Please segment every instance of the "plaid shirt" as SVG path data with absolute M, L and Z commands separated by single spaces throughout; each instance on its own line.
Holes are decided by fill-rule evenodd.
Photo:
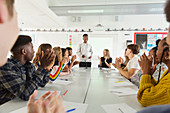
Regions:
M 24 65 L 19 61 L 16 59 L 12 57 L 11 57 L 4 66 L 0 67 L 0 105 L 6 102 L 15 98 L 16 97 L 18 97 L 24 100 L 28 100 L 30 96 L 34 91 L 36 89 L 40 86 L 43 87 L 46 85 L 49 80 L 50 72 L 48 72 L 44 69 L 42 67 L 38 67 L 37 71 L 32 63 L 28 62 Z M 30 69 L 27 71 L 25 70 Z M 29 68 L 26 68 L 27 67 Z

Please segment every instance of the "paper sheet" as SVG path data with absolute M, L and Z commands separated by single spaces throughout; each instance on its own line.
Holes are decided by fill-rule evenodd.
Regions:
M 77 103 L 64 101 L 63 103 L 65 107 L 66 111 L 71 109 L 76 108 L 76 110 L 69 113 L 86 113 L 86 112 L 88 105 L 87 104 Z M 15 111 L 9 113 L 27 113 L 27 107 L 22 107 L 24 108 L 21 108 Z
M 66 109 L 66 111 L 71 109 L 76 108 L 76 110 L 69 113 L 86 113 L 86 112 L 88 105 L 88 104 L 77 103 L 64 101 L 63 103 Z
M 135 85 L 130 82 L 122 81 L 117 81 L 113 83 L 113 86 L 124 86 L 122 87 L 129 86 L 133 86 Z
M 111 69 L 109 68 L 102 68 L 103 71 L 111 71 Z
M 119 104 L 113 104 L 105 105 L 101 105 L 101 106 L 105 111 L 107 113 L 136 113 L 137 111 L 132 108 L 125 103 L 121 103 Z
M 11 113 L 27 113 L 27 107 L 22 107 L 24 108 L 21 108 L 17 110 L 10 112 Z
M 48 92 L 49 91 L 39 90 L 38 89 L 38 93 L 36 97 L 36 100 L 40 98 L 41 96 Z M 57 91 L 58 93 L 58 95 L 56 96 L 60 95 L 61 91 Z M 51 91 L 51 95 L 53 92 L 55 91 Z
M 110 89 L 109 91 L 119 96 L 122 96 L 133 95 L 137 94 L 138 91 L 130 88 L 120 88 L 118 89 Z
M 120 78 L 125 78 L 123 77 L 119 74 L 112 74 L 110 75 L 106 75 L 107 78 L 115 78 L 119 79 Z
M 68 85 L 72 83 L 72 81 L 58 80 L 60 79 L 56 80 L 52 83 L 54 84 L 61 85 Z
M 80 70 L 77 72 L 86 72 L 85 68 L 84 70 Z

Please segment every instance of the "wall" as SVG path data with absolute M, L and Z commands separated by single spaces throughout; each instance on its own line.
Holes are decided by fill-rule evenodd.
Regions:
M 96 57 L 104 55 L 103 54 L 103 49 L 107 48 L 108 49 L 110 50 L 111 56 L 113 58 L 113 62 L 114 61 L 116 57 L 124 57 L 124 51 L 126 47 L 126 40 L 130 40 L 134 41 L 134 32 L 136 31 L 116 31 L 108 32 L 102 31 L 100 32 L 92 32 L 88 33 L 89 37 L 89 42 L 93 47 L 94 52 L 92 62 L 94 62 L 93 66 L 96 67 L 97 67 L 98 62 L 98 58 Z M 21 32 L 21 34 L 32 35 L 30 36 L 35 36 L 34 43 L 34 48 L 36 52 L 40 44 L 45 43 L 50 43 L 53 47 L 57 46 L 64 47 L 62 48 L 70 46 L 69 45 L 69 36 L 72 35 L 72 42 L 73 54 L 76 54 L 77 49 L 79 44 L 82 43 L 82 35 L 85 33 L 79 32 Z M 106 42 L 103 45 L 101 41 L 105 41 L 103 40 L 109 40 L 107 45 Z M 129 35 L 124 35 L 127 34 Z M 140 32 L 139 30 L 138 32 Z M 143 30 L 142 32 L 144 32 Z M 156 32 L 155 30 L 154 32 Z M 159 32 L 161 32 L 160 30 Z M 164 30 L 163 32 L 165 32 Z M 134 43 L 133 41 L 132 43 Z M 96 44 L 97 43 L 99 44 Z
M 117 28 L 115 29 L 127 28 L 125 29 L 131 28 L 135 29 L 136 28 L 140 29 L 145 28 L 149 29 L 151 28 L 155 28 L 155 29 L 159 28 L 163 28 L 168 27 L 169 24 L 166 21 L 165 15 L 163 14 L 159 14 L 161 15 L 117 15 L 118 19 L 116 20 L 115 21 L 115 16 L 83 16 L 81 17 L 81 21 L 72 22 L 72 17 L 68 17 L 67 24 L 67 28 L 73 28 L 86 29 L 90 28 L 93 29 L 96 25 L 100 23 L 101 24 L 105 27 L 105 29 L 109 28 L 113 29 Z

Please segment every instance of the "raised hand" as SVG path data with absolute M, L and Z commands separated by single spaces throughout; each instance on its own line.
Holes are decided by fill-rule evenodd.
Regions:
M 82 54 L 82 58 L 85 58 L 87 56 L 83 55 Z
M 68 62 L 68 57 L 63 57 L 61 62 L 64 64 L 67 64 Z
M 121 62 L 119 58 L 116 58 L 115 60 L 115 64 L 117 69 L 120 68 L 121 68 Z
M 89 57 L 87 58 L 90 59 L 93 57 L 91 56 Z
M 124 61 L 123 58 L 119 57 L 120 62 L 122 65 Z
M 98 59 L 101 60 L 101 59 L 98 55 Z
M 62 103 L 62 101 L 61 96 L 57 96 L 57 91 L 56 91 L 50 95 L 51 92 L 48 92 L 46 93 L 36 101 L 35 100 L 35 99 L 37 95 L 37 91 L 33 91 L 35 92 L 31 95 L 27 105 L 27 113 L 65 113 L 65 109 Z
M 77 55 L 73 55 L 71 59 L 71 62 L 74 62 L 77 57 L 75 56 Z
M 52 50 L 51 52 L 48 48 L 45 52 L 45 54 L 42 50 L 40 61 L 41 63 L 41 67 L 43 67 L 43 68 L 48 70 L 49 71 L 52 67 L 54 64 L 55 60 L 55 56 Z
M 141 70 L 143 74 L 147 74 L 152 75 L 152 71 L 153 73 L 152 69 L 153 71 L 152 64 L 152 60 L 153 59 L 149 60 L 145 53 L 140 57 L 140 59 L 138 61 L 141 68 Z M 153 57 L 152 56 L 152 58 L 153 58 Z

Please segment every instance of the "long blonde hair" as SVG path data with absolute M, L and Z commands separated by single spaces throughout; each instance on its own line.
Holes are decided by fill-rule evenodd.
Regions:
M 110 58 L 110 53 L 108 49 L 104 49 L 105 52 L 106 50 L 106 56 Z
M 56 59 L 55 60 L 59 62 L 61 62 L 62 58 L 62 49 L 59 47 L 54 47 L 53 49 L 55 56 L 56 54 Z
M 50 49 L 51 51 L 52 47 L 50 44 L 46 43 L 47 44 L 41 44 L 39 47 L 37 53 L 36 51 L 36 55 L 33 60 L 33 64 L 37 67 L 38 63 L 39 63 L 42 51 L 45 53 L 46 50 L 49 49 Z

